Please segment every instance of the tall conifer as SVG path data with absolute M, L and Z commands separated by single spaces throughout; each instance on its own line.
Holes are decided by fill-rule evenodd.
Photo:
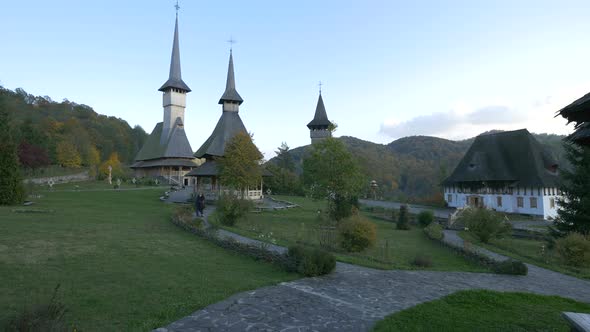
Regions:
M 563 182 L 561 189 L 563 192 L 563 199 L 559 199 L 558 219 L 556 225 L 557 229 L 562 233 L 578 232 L 585 234 L 590 234 L 590 146 L 566 145 L 567 157 L 572 166 L 572 170 L 565 170 L 561 171 Z
M 0 96 L 0 205 L 12 205 L 20 203 L 24 200 L 24 189 L 20 172 L 16 145 L 12 139 L 10 132 L 9 117 L 4 105 L 4 101 L 2 96 Z

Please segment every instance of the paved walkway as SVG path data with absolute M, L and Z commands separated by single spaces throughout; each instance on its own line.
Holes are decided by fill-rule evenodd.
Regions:
M 161 332 L 184 331 L 368 331 L 379 320 L 392 313 L 463 290 L 472 289 L 486 289 L 500 291 L 519 291 L 567 297 L 580 301 L 590 303 L 590 282 L 530 265 L 528 276 L 512 276 L 483 273 L 420 271 L 407 271 L 399 270 L 383 271 L 341 263 L 337 263 L 335 272 L 327 276 L 301 279 L 237 294 L 225 300 L 209 306 L 156 331 Z M 453 231 L 446 231 L 445 236 L 449 242 L 462 246 L 462 240 Z M 494 254 L 496 259 L 505 259 L 506 257 Z

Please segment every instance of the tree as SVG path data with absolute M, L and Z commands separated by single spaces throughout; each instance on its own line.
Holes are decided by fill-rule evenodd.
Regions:
M 12 139 L 10 134 L 9 117 L 4 107 L 4 100 L 0 95 L 0 205 L 11 205 L 21 203 L 24 199 L 24 189 L 20 172 L 16 145 Z
M 297 194 L 301 195 L 303 190 L 302 190 L 300 178 L 295 171 L 295 161 L 289 150 L 289 146 L 284 141 L 279 148 L 278 146 L 278 151 L 275 151 L 276 155 L 274 159 L 274 163 L 268 163 L 266 167 L 272 174 L 272 175 L 266 184 L 267 187 L 271 188 L 273 192 L 284 194 Z
M 84 159 L 84 164 L 89 167 L 89 175 L 92 177 L 96 177 L 98 174 L 98 167 L 100 164 L 100 153 L 95 146 L 92 145 L 86 148 Z
M 36 169 L 42 167 L 46 167 L 50 164 L 50 160 L 48 155 L 46 151 L 42 148 L 36 145 L 31 144 L 27 141 L 22 141 L 18 147 L 18 156 L 21 166 L 31 169 Z
M 331 138 L 327 138 L 314 145 L 310 155 L 304 160 L 303 169 L 303 180 L 313 198 L 320 199 L 327 198 L 329 214 L 331 219 L 338 221 L 351 215 L 351 208 L 355 203 L 365 181 L 361 175 L 359 168 L 354 158 L 347 150 L 343 143 L 338 140 Z
M 246 133 L 238 133 L 227 143 L 224 156 L 217 159 L 221 184 L 227 187 L 239 190 L 241 193 L 249 187 L 254 187 L 261 183 L 262 175 L 262 171 L 261 164 L 263 156 L 254 143 L 250 135 Z
M 58 163 L 63 167 L 72 167 L 76 168 L 81 166 L 82 159 L 77 149 L 71 142 L 67 141 L 62 141 L 57 144 L 56 150 L 57 158 Z
M 99 176 L 102 180 L 108 177 L 109 171 L 108 167 L 111 166 L 112 168 L 111 174 L 113 178 L 119 178 L 125 175 L 122 165 L 116 152 L 112 152 L 109 158 L 102 163 L 99 168 Z
M 563 193 L 563 198 L 558 200 L 558 217 L 555 224 L 558 231 L 557 235 L 564 235 L 575 231 L 589 236 L 590 232 L 590 146 L 565 145 L 566 156 L 572 167 L 571 170 L 563 169 L 561 173 L 563 180 L 561 190 Z
M 289 149 L 290 149 L 286 142 L 282 142 L 281 146 L 279 148 L 278 146 L 278 151 L 275 151 L 276 155 L 277 165 L 279 167 L 287 170 L 293 172 L 295 171 L 295 163 L 293 157 L 290 152 Z
M 402 205 L 400 206 L 399 217 L 396 226 L 397 229 L 402 230 L 410 230 L 409 221 L 408 209 L 407 205 Z

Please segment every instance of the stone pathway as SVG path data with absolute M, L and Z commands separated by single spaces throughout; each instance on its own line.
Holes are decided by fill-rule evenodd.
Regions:
M 154 330 L 158 332 L 187 331 L 367 331 L 378 321 L 392 313 L 463 290 L 472 289 L 486 289 L 500 291 L 516 291 L 550 295 L 557 295 L 585 302 L 590 303 L 590 282 L 530 265 L 528 276 L 512 276 L 483 273 L 393 270 L 389 271 L 378 270 L 341 263 L 337 263 L 336 271 L 329 275 L 313 278 L 306 278 L 241 293 L 200 310 L 167 326 Z M 462 239 L 451 231 L 445 231 L 445 236 L 450 243 L 462 246 Z M 492 253 L 496 259 L 506 259 L 506 257 Z

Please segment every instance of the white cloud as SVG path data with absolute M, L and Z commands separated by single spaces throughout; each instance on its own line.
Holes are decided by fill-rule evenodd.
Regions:
M 414 135 L 425 135 L 436 136 L 451 139 L 462 139 L 472 137 L 480 133 L 494 129 L 501 130 L 514 130 L 524 128 L 536 133 L 544 133 L 567 134 L 572 132 L 572 126 L 566 126 L 566 121 L 562 118 L 555 118 L 556 111 L 580 97 L 588 91 L 588 85 L 564 90 L 521 105 L 515 106 L 508 102 L 484 104 L 480 107 L 472 108 L 465 102 L 458 103 L 454 108 L 446 112 L 438 112 L 427 115 L 417 116 L 409 120 L 400 122 L 393 119 L 388 119 L 381 124 L 380 132 L 394 139 Z

